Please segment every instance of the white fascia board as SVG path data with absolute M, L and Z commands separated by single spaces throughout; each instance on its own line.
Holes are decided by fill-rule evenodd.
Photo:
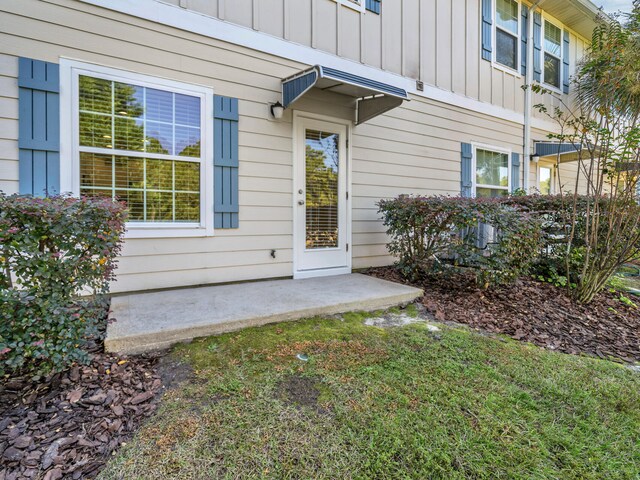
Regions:
M 519 124 L 524 124 L 524 115 L 519 113 L 426 84 L 423 92 L 416 90 L 415 80 L 393 73 L 385 71 L 309 47 L 297 44 L 245 27 L 232 24 L 213 17 L 155 0 L 79 0 L 79 1 L 172 27 L 291 60 L 310 66 L 317 64 L 341 70 L 402 88 L 413 95 L 426 98 Z M 555 130 L 554 125 L 547 122 L 537 122 L 540 128 Z

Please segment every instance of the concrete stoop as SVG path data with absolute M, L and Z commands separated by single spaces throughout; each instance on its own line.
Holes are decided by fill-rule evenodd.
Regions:
M 411 302 L 424 293 L 419 289 L 360 274 L 350 274 L 299 280 L 276 280 L 131 294 L 113 297 L 111 307 L 116 322 L 108 326 L 105 348 L 112 352 L 139 353 L 164 348 L 199 337 L 213 335 L 255 326 L 316 316 L 337 314 L 352 311 L 370 311 L 384 309 Z

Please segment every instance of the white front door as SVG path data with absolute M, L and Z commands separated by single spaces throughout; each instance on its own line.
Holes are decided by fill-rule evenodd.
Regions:
M 295 245 L 294 249 L 295 261 L 294 277 L 301 278 L 316 276 L 350 273 L 350 253 L 348 249 L 348 216 L 347 125 L 328 121 L 302 117 L 297 117 L 295 122 L 296 148 L 295 156 L 296 168 L 296 178 L 294 184 Z

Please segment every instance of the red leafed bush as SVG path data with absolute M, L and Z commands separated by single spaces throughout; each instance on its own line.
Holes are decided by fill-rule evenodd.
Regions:
M 541 248 L 541 221 L 538 215 L 533 215 L 516 205 L 511 204 L 503 199 L 471 198 L 437 196 L 427 197 L 402 195 L 394 199 L 382 200 L 377 204 L 390 238 L 388 245 L 389 252 L 398 258 L 398 267 L 402 274 L 414 280 L 422 274 L 445 267 L 449 269 L 470 268 L 475 272 L 478 283 L 484 286 L 511 282 L 528 271 Z
M 74 362 L 84 362 L 89 358 L 86 349 L 88 342 L 101 336 L 106 318 L 107 295 L 116 265 L 115 259 L 121 248 L 126 216 L 124 204 L 100 197 L 79 199 L 65 196 L 38 198 L 16 195 L 8 196 L 0 194 L 0 375 L 30 372 L 43 373 L 64 369 Z

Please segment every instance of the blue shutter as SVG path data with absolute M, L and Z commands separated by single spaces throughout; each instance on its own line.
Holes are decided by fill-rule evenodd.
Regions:
M 366 0 L 366 5 L 365 5 L 367 10 L 377 14 L 380 14 L 381 8 L 381 0 Z
M 472 180 L 472 145 L 468 143 L 461 143 L 461 197 L 472 197 L 473 194 L 472 189 L 473 185 Z
M 238 123 L 239 119 L 238 106 L 238 99 L 219 96 L 215 96 L 214 103 L 214 228 L 238 228 L 239 224 L 238 214 L 239 210 L 238 199 Z
M 527 49 L 528 35 L 528 9 L 525 5 L 521 5 L 521 74 L 526 76 Z
M 563 91 L 566 95 L 569 93 L 570 83 L 569 79 L 570 57 L 570 36 L 568 31 L 564 31 L 563 42 Z
M 511 191 L 513 192 L 520 188 L 520 154 L 518 153 L 512 152 L 511 157 Z
M 492 61 L 492 34 L 493 0 L 482 0 L 482 58 L 485 60 Z
M 59 173 L 60 169 L 59 151 L 60 135 L 59 102 L 59 65 L 20 57 L 18 79 L 19 97 L 19 193 L 41 196 L 59 193 L 60 185 Z
M 533 38 L 534 42 L 534 49 L 533 54 L 534 58 L 533 65 L 534 66 L 533 79 L 534 81 L 541 82 L 542 64 L 542 57 L 541 59 L 542 51 L 542 18 L 540 12 L 534 12 Z

